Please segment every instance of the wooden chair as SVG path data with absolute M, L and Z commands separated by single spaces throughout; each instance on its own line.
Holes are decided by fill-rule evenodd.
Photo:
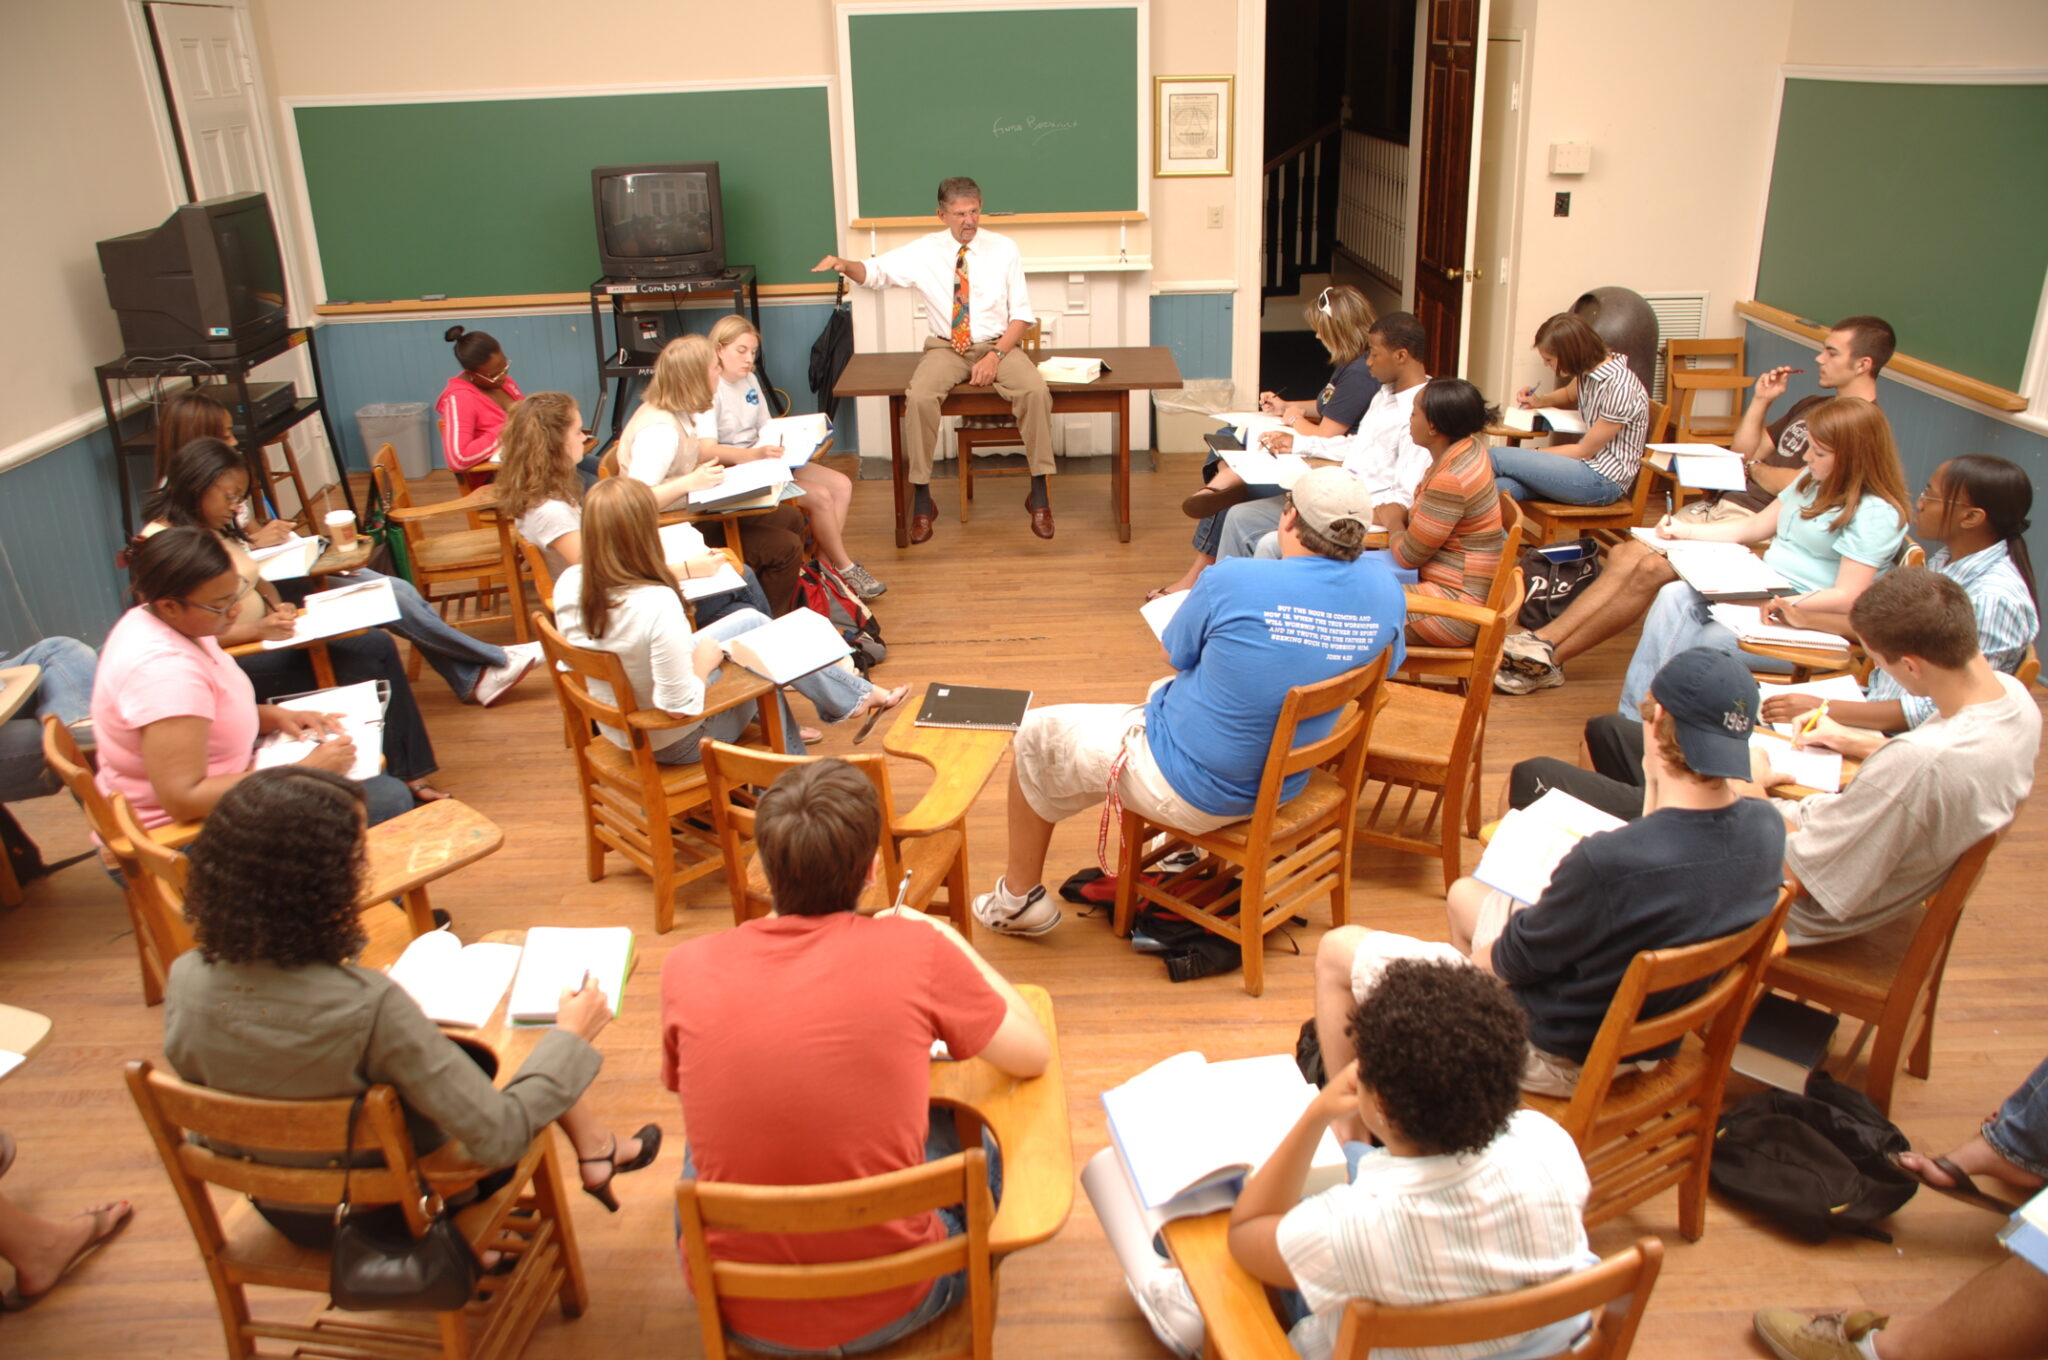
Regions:
M 1420 1306 L 1388 1307 L 1363 1299 L 1348 1303 L 1332 1353 L 1333 1360 L 1366 1360 L 1376 1347 L 1423 1348 L 1464 1344 L 1517 1335 L 1588 1312 L 1598 1312 L 1586 1338 L 1568 1352 L 1571 1360 L 1627 1360 L 1661 1268 L 1663 1245 L 1659 1238 L 1647 1236 L 1596 1265 L 1544 1283 L 1500 1294 Z
M 816 758 L 792 756 L 707 740 L 702 749 L 713 820 L 722 851 L 735 925 L 769 913 L 773 906 L 768 884 L 752 851 L 757 796 L 785 773 Z M 905 904 L 928 913 L 940 888 L 945 890 L 943 914 L 966 936 L 971 936 L 971 914 L 964 859 L 965 836 L 961 830 L 947 830 L 920 837 L 900 837 L 893 831 L 894 809 L 886 756 L 878 754 L 855 754 L 842 757 L 874 783 L 883 813 L 880 875 L 863 895 L 858 909 L 866 915 L 893 905 L 906 870 L 911 879 L 904 897 Z
M 1934 1018 L 1946 964 L 1963 910 L 2004 830 L 1979 840 L 1959 857 L 1935 892 L 1922 904 L 1870 932 L 1836 942 L 1800 947 L 1771 960 L 1764 976 L 1764 986 L 1864 1022 L 1840 1069 L 1847 1074 L 1874 1031 L 1876 1038 L 1862 1087 L 1882 1112 L 1888 1113 L 1900 1066 L 1923 1079 L 1929 1077 Z
M 1754 387 L 1755 377 L 1745 374 L 1746 341 L 1739 337 L 1724 339 L 1671 339 L 1665 342 L 1666 400 L 1672 411 L 1672 441 L 1683 443 L 1708 443 L 1727 446 L 1740 422 L 1744 393 Z M 1701 392 L 1732 392 L 1731 408 L 1726 415 L 1695 414 L 1696 399 Z
M 412 581 L 450 625 L 467 631 L 510 620 L 518 643 L 531 642 L 527 622 L 527 610 L 512 526 L 505 517 L 493 514 L 490 526 L 430 534 L 426 522 L 444 515 L 495 510 L 495 488 L 488 485 L 456 499 L 415 507 L 409 486 L 389 443 L 372 457 L 372 476 L 379 494 L 387 498 L 389 518 L 403 529 Z M 414 648 L 408 660 L 408 677 L 417 677 L 422 657 Z M 437 585 L 459 585 L 446 593 L 436 593 Z
M 615 655 L 570 645 L 543 614 L 532 616 L 564 715 L 576 760 L 578 792 L 585 824 L 588 879 L 594 882 L 604 877 L 606 853 L 616 851 L 653 881 L 656 929 L 663 934 L 673 928 L 675 890 L 723 866 L 723 849 L 710 824 L 710 793 L 703 764 L 663 765 L 655 762 L 650 734 L 691 726 L 703 718 L 757 699 L 760 703 L 762 742 L 768 749 L 782 749 L 779 706 L 773 701 L 775 685 L 732 663 L 708 689 L 702 714 L 691 718 L 638 707 L 623 665 Z M 631 745 L 625 749 L 592 729 L 593 722 L 628 734 Z M 609 686 L 613 700 L 599 700 L 591 690 L 593 683 Z
M 136 856 L 135 845 L 116 822 L 113 806 L 102 792 L 68 728 L 54 715 L 45 715 L 43 745 L 46 763 L 77 800 L 91 829 L 119 871 L 137 953 L 145 1005 L 159 1005 L 169 965 L 193 943 L 180 914 L 168 918 L 147 889 L 143 869 Z M 189 843 L 200 832 L 200 822 L 182 822 L 151 829 L 140 839 L 170 851 Z
M 1462 871 L 1462 837 L 1478 835 L 1481 813 L 1479 790 L 1485 723 L 1492 696 L 1491 679 L 1498 667 L 1508 628 L 1521 604 L 1518 582 L 1505 609 L 1498 611 L 1444 598 L 1409 595 L 1409 616 L 1441 617 L 1475 624 L 1479 631 L 1472 647 L 1442 661 L 1431 673 L 1457 681 L 1457 687 L 1395 683 L 1387 688 L 1387 702 L 1366 761 L 1366 779 L 1381 785 L 1355 835 L 1369 844 L 1440 857 L 1446 893 Z M 1432 798 L 1418 825 L 1411 822 L 1418 796 L 1427 790 Z M 1397 811 L 1388 806 L 1397 788 L 1406 792 Z
M 1679 1190 L 1681 1235 L 1693 1242 L 1702 1236 L 1715 1131 L 1733 1051 L 1740 1038 L 1792 897 L 1788 884 L 1769 913 L 1743 931 L 1692 945 L 1637 953 L 1624 976 L 1586 1060 L 1574 1095 L 1568 1100 L 1525 1093 L 1522 1103 L 1556 1120 L 1577 1143 L 1593 1185 L 1584 1220 L 1589 1229 L 1676 1185 Z M 1650 1018 L 1641 1014 L 1646 1001 L 1655 995 L 1704 981 L 1705 990 L 1688 1002 Z M 1682 1039 L 1681 1050 L 1649 1071 L 1618 1073 L 1623 1058 L 1661 1046 Z
M 1500 493 L 1499 499 L 1503 528 L 1504 548 L 1484 605 L 1487 610 L 1508 613 L 1511 600 L 1518 611 L 1523 585 L 1519 564 L 1524 520 L 1520 505 L 1505 493 Z M 1438 647 L 1409 644 L 1397 678 L 1412 679 L 1427 676 L 1461 677 L 1467 672 L 1472 648 L 1466 647 Z
M 1373 662 L 1319 683 L 1291 688 L 1280 713 L 1252 816 L 1212 831 L 1197 833 L 1154 823 L 1129 806 L 1123 808 L 1114 926 L 1117 936 L 1128 937 L 1141 904 L 1161 906 L 1241 946 L 1246 993 L 1257 997 L 1264 989 L 1264 938 L 1318 896 L 1330 897 L 1333 926 L 1347 924 L 1352 856 L 1350 829 L 1390 651 L 1384 651 Z M 1154 883 L 1145 880 L 1145 871 L 1166 856 L 1191 849 L 1202 852 L 1201 860 Z M 1300 724 L 1333 711 L 1339 714 L 1326 737 L 1303 743 Z M 1309 781 L 1296 797 L 1281 801 L 1282 782 L 1305 770 Z
M 959 518 L 963 524 L 969 520 L 974 491 L 973 449 L 988 447 L 1021 447 L 1021 439 L 1014 415 L 959 416 L 955 435 L 958 476 L 960 480 Z M 1041 324 L 1034 321 L 1027 327 L 1018 346 L 1033 362 L 1038 359 L 1041 349 Z M 981 474 L 988 477 L 1029 475 L 1029 469 L 990 466 Z
M 216 1295 L 230 1357 L 321 1355 L 401 1360 L 429 1356 L 508 1360 L 522 1351 L 551 1295 L 569 1318 L 582 1314 L 589 1295 L 566 1197 L 567 1183 L 551 1129 L 541 1129 L 501 1190 L 455 1212 L 456 1226 L 476 1251 L 495 1250 L 510 1262 L 509 1273 L 485 1275 L 469 1308 L 405 1323 L 398 1314 L 343 1313 L 319 1306 L 305 1325 L 253 1317 L 247 1293 L 250 1285 L 304 1291 L 324 1300 L 329 1290 L 329 1252 L 292 1246 L 242 1199 L 222 1213 L 212 1192 L 307 1206 L 336 1206 L 345 1194 L 353 1205 L 397 1205 L 415 1237 L 424 1231 L 443 1193 L 484 1170 L 443 1181 L 432 1198 L 417 1191 L 419 1166 L 396 1094 L 387 1086 L 372 1086 L 363 1102 L 354 1148 L 381 1154 L 382 1164 L 356 1167 L 274 1165 L 212 1151 L 207 1142 L 313 1157 L 347 1148 L 350 1099 L 279 1101 L 237 1096 L 186 1083 L 144 1061 L 126 1064 L 126 1081 L 190 1224 Z
M 1526 532 L 1538 547 L 1563 538 L 1599 532 L 1622 534 L 1643 521 L 1649 491 L 1656 474 L 1646 455 L 1638 470 L 1630 498 L 1599 506 L 1582 506 L 1537 499 L 1520 503 L 1526 516 Z M 1646 442 L 1663 442 L 1668 408 L 1663 403 L 1650 400 Z
M 727 1299 L 822 1300 L 861 1295 L 965 1271 L 967 1298 L 927 1326 L 888 1348 L 868 1353 L 876 1360 L 932 1360 L 953 1356 L 987 1360 L 993 1355 L 996 1271 L 990 1250 L 990 1226 L 994 1216 L 983 1149 L 978 1145 L 941 1160 L 854 1181 L 798 1186 L 754 1186 L 681 1179 L 676 1194 L 682 1244 L 695 1297 L 702 1348 L 707 1360 L 756 1355 L 726 1336 L 720 1304 Z M 804 1235 L 851 1230 L 951 1205 L 965 1205 L 966 1233 L 884 1256 L 819 1264 L 776 1264 L 718 1260 L 710 1252 L 706 1230 Z
M 542 549 L 521 539 L 518 546 L 526 569 L 535 586 L 538 608 L 551 622 L 554 617 L 555 578 Z

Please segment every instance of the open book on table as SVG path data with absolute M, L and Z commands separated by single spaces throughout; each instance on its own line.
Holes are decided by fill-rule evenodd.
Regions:
M 516 944 L 483 942 L 466 946 L 451 932 L 442 928 L 416 937 L 387 971 L 391 979 L 409 993 L 431 1020 L 450 1027 L 478 1028 L 486 1023 L 509 987 L 521 963 L 522 947 Z
M 285 649 L 312 641 L 379 626 L 399 619 L 400 611 L 390 579 L 357 582 L 306 596 L 291 638 L 263 641 L 265 650 Z
M 813 610 L 799 607 L 763 625 L 730 640 L 725 646 L 733 661 L 776 684 L 785 684 L 851 655 L 851 648 L 829 619 Z
M 383 717 L 388 698 L 383 682 L 371 680 L 272 700 L 276 706 L 302 712 L 338 715 L 344 734 L 355 743 L 355 758 L 347 776 L 360 782 L 381 773 Z M 254 768 L 260 769 L 297 763 L 313 752 L 321 741 L 312 737 L 289 739 L 274 731 L 260 739 L 254 753 Z
M 533 927 L 527 931 L 525 947 L 507 1004 L 507 1020 L 516 1025 L 552 1025 L 556 1019 L 562 992 L 577 990 L 587 972 L 593 984 L 602 989 L 615 1016 L 619 1012 L 625 984 L 635 963 L 633 931 L 626 927 L 573 928 Z
M 1278 1054 L 1213 1063 L 1198 1052 L 1183 1052 L 1102 1093 L 1111 1138 L 1145 1209 L 1158 1209 L 1209 1189 L 1224 1188 L 1232 1200 L 1243 1178 L 1270 1157 L 1317 1092 L 1304 1080 L 1290 1055 Z M 1345 1180 L 1345 1154 L 1327 1129 L 1317 1144 L 1304 1194 L 1309 1196 Z
M 1585 421 L 1576 409 L 1552 408 L 1530 409 L 1510 406 L 1502 412 L 1501 423 L 1503 427 L 1533 434 L 1548 431 L 1564 434 L 1583 434 L 1588 429 Z
M 1633 527 L 1630 532 L 1637 542 L 1667 558 L 1675 572 L 1697 591 L 1713 600 L 1758 600 L 1800 593 L 1797 587 L 1744 544 L 1715 540 L 1664 538 L 1653 528 Z
M 1541 898 L 1558 864 L 1583 838 L 1622 827 L 1624 822 L 1559 789 L 1552 788 L 1527 807 L 1510 811 L 1499 823 L 1473 874 L 1478 880 L 1520 902 L 1533 904 Z

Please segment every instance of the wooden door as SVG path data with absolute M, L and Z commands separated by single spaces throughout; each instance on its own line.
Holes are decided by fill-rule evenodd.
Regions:
M 1473 150 L 1477 136 L 1475 96 L 1479 78 L 1485 5 L 1482 0 L 1422 0 L 1427 19 L 1423 109 L 1420 136 L 1417 245 L 1413 310 L 1428 332 L 1427 368 L 1432 375 L 1456 375 L 1462 373 L 1465 327 L 1469 309 L 1468 227 L 1475 178 Z

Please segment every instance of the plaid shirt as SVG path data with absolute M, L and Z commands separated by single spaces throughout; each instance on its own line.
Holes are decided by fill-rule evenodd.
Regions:
M 1997 671 L 2015 673 L 2039 630 L 2037 605 L 2016 567 L 2012 564 L 2004 541 L 1959 560 L 1951 560 L 1945 546 L 1928 559 L 1928 567 L 1961 585 L 1971 601 L 1978 622 L 1980 650 Z M 1887 672 L 1873 671 L 1866 693 L 1870 702 L 1900 701 L 1908 727 L 1917 727 L 1938 713 L 1933 700 L 1908 694 Z

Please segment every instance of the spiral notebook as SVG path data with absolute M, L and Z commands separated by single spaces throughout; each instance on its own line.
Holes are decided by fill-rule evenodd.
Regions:
M 934 684 L 929 688 L 916 720 L 916 726 L 970 729 L 1015 731 L 1019 728 L 1033 697 L 1033 691 Z

